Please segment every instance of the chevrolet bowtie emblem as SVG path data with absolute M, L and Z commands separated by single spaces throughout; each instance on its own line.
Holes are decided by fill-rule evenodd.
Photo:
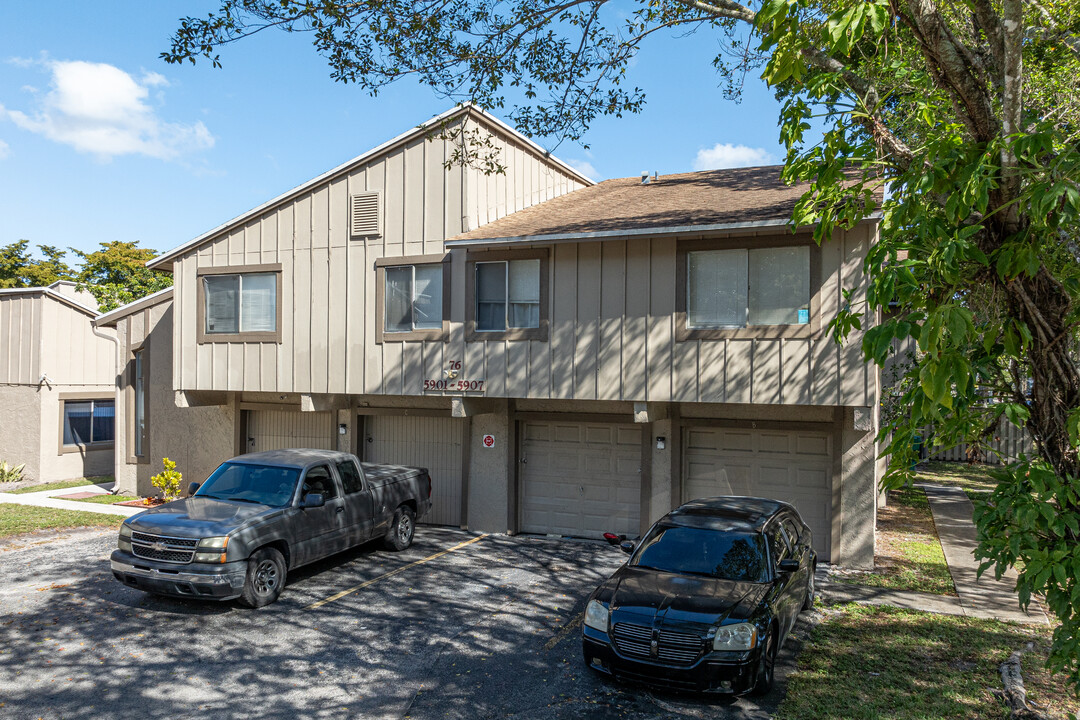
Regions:
M 166 546 L 164 543 L 156 541 L 151 544 L 151 549 L 158 552 L 162 552 L 166 550 Z

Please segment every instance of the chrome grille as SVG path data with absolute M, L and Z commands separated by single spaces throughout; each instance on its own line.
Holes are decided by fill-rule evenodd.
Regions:
M 132 552 L 136 557 L 166 562 L 182 564 L 191 562 L 198 543 L 198 539 L 169 537 L 137 532 L 133 532 L 131 540 L 132 544 Z
M 690 664 L 700 656 L 705 642 L 699 635 L 660 629 L 657 639 L 657 653 L 654 657 L 651 653 L 651 642 L 653 638 L 653 631 L 651 627 L 620 623 L 616 623 L 613 629 L 613 639 L 617 649 L 625 656 L 646 659 L 654 659 L 675 664 Z

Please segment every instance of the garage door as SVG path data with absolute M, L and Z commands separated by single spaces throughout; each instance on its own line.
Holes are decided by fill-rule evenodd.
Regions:
M 834 437 L 828 432 L 704 428 L 686 427 L 683 431 L 683 500 L 720 495 L 736 495 L 772 498 L 792 503 L 813 532 L 815 547 L 823 559 L 829 558 L 831 535 L 831 473 Z
M 550 422 L 525 422 L 522 427 L 521 500 L 523 532 L 548 533 L 585 537 L 599 537 L 606 531 L 635 535 L 639 532 L 641 429 L 635 426 Z
M 249 411 L 247 424 L 248 434 L 248 452 L 253 452 L 289 448 L 337 449 L 337 442 L 334 425 L 333 413 L 321 412 Z
M 432 510 L 422 519 L 429 524 L 461 525 L 462 420 L 442 417 L 387 416 L 366 416 L 363 455 L 365 461 L 423 467 L 427 468 L 432 478 Z

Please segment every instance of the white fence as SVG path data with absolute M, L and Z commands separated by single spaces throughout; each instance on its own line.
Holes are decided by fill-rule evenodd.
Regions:
M 981 463 L 997 465 L 1015 461 L 1021 453 L 1032 454 L 1034 447 L 1030 437 L 1025 430 L 1016 427 L 1003 416 L 993 434 L 986 442 L 980 443 L 977 449 L 978 456 L 972 459 L 968 454 L 969 445 L 964 443 L 951 448 L 933 447 L 933 435 L 927 434 L 931 446 L 923 448 L 922 456 L 936 461 L 967 462 L 973 459 Z

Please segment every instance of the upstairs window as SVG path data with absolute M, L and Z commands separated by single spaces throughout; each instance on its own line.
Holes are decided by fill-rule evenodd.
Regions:
M 730 249 L 689 252 L 687 258 L 687 327 L 692 328 L 735 328 L 766 325 L 801 325 L 810 323 L 810 248 L 806 246 L 752 249 Z
M 385 302 L 384 333 L 402 333 L 420 330 L 441 330 L 443 321 L 443 266 L 439 264 L 411 265 L 385 268 Z
M 199 272 L 199 297 L 201 321 L 199 342 L 230 341 L 280 341 L 280 265 L 254 272 L 236 272 L 235 268 L 205 269 Z
M 523 259 L 497 262 L 477 262 L 475 266 L 476 308 L 476 332 L 505 331 L 509 329 L 540 328 L 540 259 Z

